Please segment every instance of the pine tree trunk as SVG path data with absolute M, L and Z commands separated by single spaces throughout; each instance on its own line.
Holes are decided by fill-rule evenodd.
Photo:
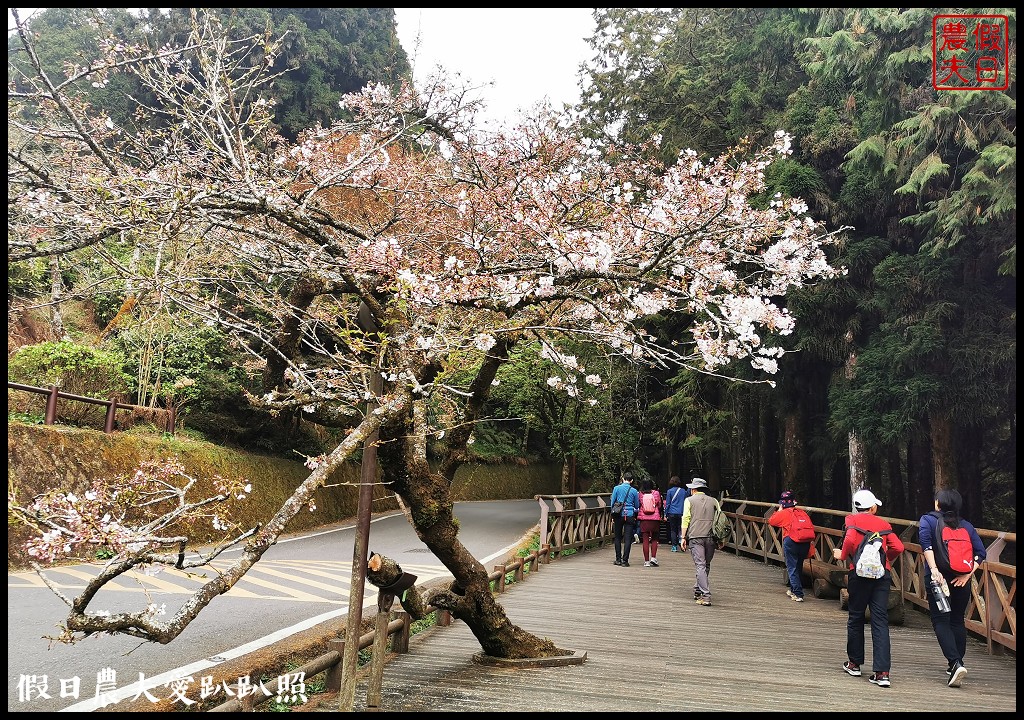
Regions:
M 956 488 L 956 463 L 953 444 L 953 424 L 948 415 L 935 413 L 929 416 L 934 480 L 934 487 L 936 491 L 943 489 Z
M 867 476 L 866 450 L 862 441 L 855 432 L 851 431 L 848 437 L 848 443 L 850 466 L 850 473 L 849 477 L 851 494 L 850 498 L 856 492 L 866 486 Z M 852 351 L 848 356 L 845 368 L 845 375 L 847 379 L 851 379 L 855 376 L 857 357 L 856 352 Z M 847 340 L 852 343 L 853 337 L 848 333 Z
M 963 515 L 976 524 L 982 522 L 984 511 L 984 497 L 982 490 L 983 464 L 981 454 L 985 433 L 980 427 L 966 427 L 959 425 L 955 427 L 955 454 L 957 465 L 958 488 L 964 498 Z
M 848 438 L 848 443 L 850 463 L 850 478 L 851 499 L 853 493 L 865 487 L 867 483 L 867 471 L 866 452 L 864 444 L 860 439 L 855 432 L 850 432 Z
M 919 516 L 933 509 L 934 497 L 934 492 L 932 480 L 933 472 L 933 466 L 928 439 L 921 433 L 914 433 L 907 441 L 907 479 L 911 504 L 911 510 L 910 517 Z

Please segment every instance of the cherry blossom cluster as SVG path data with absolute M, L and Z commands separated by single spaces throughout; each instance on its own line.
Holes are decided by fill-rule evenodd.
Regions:
M 182 541 L 190 524 L 205 521 L 218 530 L 227 531 L 235 529 L 235 524 L 229 521 L 231 502 L 245 499 L 252 490 L 252 483 L 243 479 L 228 479 L 218 475 L 211 478 L 216 494 L 198 501 L 188 497 L 197 481 L 177 460 L 146 461 L 131 475 L 119 478 L 96 480 L 85 492 L 77 493 L 54 489 L 37 496 L 23 507 L 9 492 L 9 508 L 20 520 L 39 529 L 41 534 L 27 542 L 26 552 L 42 564 L 51 564 L 64 558 L 86 556 L 102 550 L 107 557 L 118 558 L 153 551 Z

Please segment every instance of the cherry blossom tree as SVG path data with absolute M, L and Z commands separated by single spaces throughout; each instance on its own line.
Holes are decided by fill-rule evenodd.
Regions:
M 507 131 L 478 132 L 466 93 L 438 78 L 425 89 L 372 87 L 344 98 L 336 124 L 309 129 L 291 144 L 276 134 L 262 93 L 273 46 L 227 42 L 201 14 L 189 45 L 148 54 L 112 43 L 108 54 L 56 86 L 41 72 L 9 89 L 9 93 L 9 254 L 12 260 L 87 250 L 103 255 L 103 243 L 127 237 L 161 255 L 160 273 L 135 273 L 130 284 L 230 332 L 260 366 L 269 392 L 251 401 L 271 409 L 293 408 L 321 421 L 347 424 L 351 432 L 331 453 L 309 460 L 310 475 L 269 522 L 238 539 L 245 546 L 235 570 L 219 576 L 216 592 L 224 592 L 261 556 L 318 488 L 372 436 L 377 437 L 381 480 L 401 498 L 418 536 L 455 577 L 452 586 L 410 595 L 410 607 L 432 603 L 466 622 L 488 654 L 509 659 L 564 654 L 565 650 L 514 625 L 491 594 L 486 569 L 459 541 L 451 490 L 498 369 L 525 340 L 560 369 L 547 383 L 571 396 L 603 382 L 599 373 L 563 350 L 565 339 L 593 343 L 630 361 L 716 373 L 730 362 L 749 362 L 769 379 L 782 352 L 767 339 L 790 332 L 795 321 L 782 304 L 788 290 L 837 274 L 822 250 L 837 237 L 812 219 L 801 199 L 765 196 L 764 169 L 789 153 L 790 138 L 780 131 L 770 148 L 742 144 L 712 160 L 687 150 L 670 166 L 659 165 L 651 148 L 595 145 L 581 139 L 568 119 L 540 109 Z M 157 101 L 140 109 L 135 128 L 119 127 L 72 90 L 79 83 L 103 83 L 111 72 L 135 72 Z M 82 632 L 126 632 L 167 643 L 213 598 L 208 591 L 162 624 L 139 625 L 73 607 L 66 627 Z M 689 335 L 660 344 L 644 325 L 656 313 L 683 313 L 692 318 Z M 394 579 L 395 565 L 384 561 L 369 579 L 384 586 Z M 435 466 L 428 463 L 428 441 L 443 452 Z M 19 27 L 27 53 L 32 39 Z

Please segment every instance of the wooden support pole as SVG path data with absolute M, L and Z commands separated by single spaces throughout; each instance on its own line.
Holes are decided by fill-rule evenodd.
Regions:
M 331 692 L 339 692 L 342 684 L 342 662 L 338 662 L 328 670 L 326 678 L 326 689 Z M 337 638 L 329 641 L 328 646 L 329 650 L 336 651 L 344 658 L 345 639 Z
M 366 711 L 380 711 L 382 678 L 385 661 L 386 648 L 388 640 L 388 627 L 391 617 L 390 609 L 394 600 L 394 596 L 387 593 L 380 593 L 378 597 L 378 610 L 375 620 L 375 630 L 373 643 L 370 676 L 367 692 Z

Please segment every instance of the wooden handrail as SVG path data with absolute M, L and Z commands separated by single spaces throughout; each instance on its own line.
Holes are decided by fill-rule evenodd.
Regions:
M 1001 560 L 1001 554 L 1016 541 L 1015 533 L 978 528 L 979 535 L 986 542 L 987 558 L 981 565 L 981 574 L 972 578 L 972 599 L 968 606 L 965 626 L 974 634 L 986 640 L 990 653 L 1007 649 L 1016 652 L 1016 567 Z M 613 539 L 613 525 L 610 513 L 610 492 L 569 495 L 536 495 L 541 511 L 541 543 L 550 547 L 554 559 L 567 552 L 582 551 L 605 544 Z M 765 516 L 778 504 L 729 497 L 721 500 L 723 507 L 733 524 L 732 536 L 726 546 L 737 553 L 758 557 L 765 562 L 786 563 L 782 552 L 781 529 L 770 527 Z M 903 602 L 924 611 L 928 608 L 928 586 L 924 571 L 923 551 L 917 542 L 918 520 L 884 517 L 899 534 L 905 545 L 905 551 L 893 567 L 892 581 Z M 832 551 L 841 541 L 844 530 L 816 524 L 815 551 L 818 559 L 806 561 L 814 574 L 829 576 L 846 572 L 833 558 Z M 818 517 L 839 520 L 850 512 L 825 508 L 802 506 L 819 523 Z
M 970 632 L 985 640 L 990 654 L 1005 650 L 1016 651 L 1016 565 L 1002 562 L 1001 555 L 1010 543 L 1015 547 L 1016 533 L 982 528 L 975 528 L 986 545 L 987 558 L 981 565 L 981 574 L 972 576 L 970 599 L 964 624 Z M 734 538 L 741 541 L 733 545 L 736 552 L 752 555 L 785 564 L 782 548 L 781 529 L 769 526 L 766 518 L 770 510 L 779 508 L 778 504 L 725 497 L 721 503 L 734 522 Z M 892 568 L 892 583 L 903 602 L 923 611 L 928 611 L 928 584 L 923 552 L 918 541 L 919 521 L 890 517 L 882 517 L 896 530 L 905 546 L 904 551 Z M 832 550 L 842 542 L 843 529 L 816 525 L 815 552 L 817 559 L 808 561 L 805 565 L 817 577 L 822 571 L 830 576 L 845 574 L 845 568 L 833 558 Z M 838 518 L 847 516 L 850 512 L 810 506 L 801 506 L 814 520 L 818 517 Z
M 291 673 L 307 679 L 326 670 L 327 674 L 327 689 L 340 690 L 344 643 L 344 632 L 341 630 L 339 639 L 331 641 L 332 650 L 309 661 Z M 544 547 L 506 564 L 497 566 L 487 576 L 494 593 L 505 592 L 507 575 L 513 572 L 515 583 L 524 580 L 527 572 L 537 572 L 551 551 Z M 382 631 L 385 638 L 392 638 L 392 652 L 409 653 L 411 618 L 405 611 L 388 611 L 389 615 L 393 613 L 395 617 Z M 253 693 L 239 699 L 232 699 L 212 708 L 207 712 L 250 712 L 273 697 L 260 693 Z M 374 647 L 386 647 L 387 641 L 378 642 L 378 629 L 359 636 L 358 650 Z M 452 620 L 448 611 L 427 605 L 427 613 L 434 612 L 437 626 L 448 626 Z M 383 662 L 383 658 L 378 654 L 372 662 Z
M 106 400 L 64 392 L 57 387 L 52 385 L 47 389 L 12 382 L 8 382 L 9 389 L 43 395 L 47 396 L 44 417 L 44 425 L 53 425 L 56 421 L 56 410 L 58 398 L 102 406 L 107 408 L 104 425 L 104 432 L 109 433 L 114 432 L 114 418 L 116 410 L 120 409 L 149 411 L 155 409 L 136 405 L 123 403 L 114 398 Z M 174 408 L 166 408 L 167 420 L 165 431 L 173 435 L 176 422 L 175 412 Z

